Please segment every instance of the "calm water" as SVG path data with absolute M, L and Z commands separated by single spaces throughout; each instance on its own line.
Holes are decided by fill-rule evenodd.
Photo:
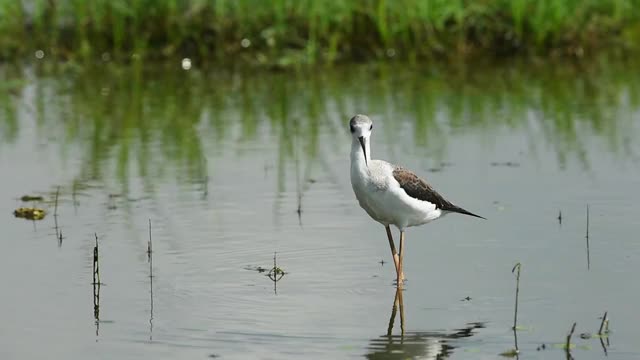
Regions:
M 573 322 L 577 322 L 572 355 L 581 359 L 640 359 L 638 336 L 640 201 L 640 72 L 633 65 L 600 63 L 589 66 L 461 66 L 446 70 L 405 67 L 353 67 L 305 73 L 212 72 L 165 67 L 98 65 L 90 70 L 72 66 L 0 67 L 0 214 L 0 285 L 0 359 L 67 358 L 245 359 L 358 358 L 494 359 L 513 347 L 514 263 L 522 263 L 518 341 L 522 359 L 566 358 L 562 345 Z M 407 232 L 406 287 L 399 302 L 393 284 L 395 276 L 383 227 L 369 219 L 354 200 L 348 176 L 350 141 L 346 123 L 354 113 L 367 113 L 375 122 L 372 156 L 400 163 L 426 177 L 445 197 L 490 220 L 453 215 Z M 24 194 L 45 196 L 46 219 L 34 222 L 12 217 Z M 609 311 L 611 333 L 607 340 L 579 338 L 580 333 L 597 333 L 603 312 Z M 100 289 L 92 285 L 94 234 L 99 237 Z M 274 253 L 286 275 L 275 284 L 258 268 L 272 269 Z M 149 218 L 152 222 L 153 264 L 148 263 Z M 586 239 L 586 204 L 590 205 L 589 250 Z M 53 200 L 60 187 L 56 221 Z

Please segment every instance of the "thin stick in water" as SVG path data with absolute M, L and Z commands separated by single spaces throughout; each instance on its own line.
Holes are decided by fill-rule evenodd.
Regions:
M 153 275 L 152 240 L 151 221 L 149 218 L 149 232 L 148 251 L 147 249 L 149 265 L 150 295 L 150 306 L 149 329 L 150 331 L 149 336 L 149 340 L 152 341 L 153 339 L 153 328 L 154 306 L 153 283 Z
M 57 213 L 58 203 L 59 194 L 60 186 L 58 186 L 56 192 L 54 204 L 54 212 L 53 216 L 54 220 L 54 227 L 56 235 L 56 237 L 58 240 L 58 246 L 61 247 L 62 245 L 62 232 L 58 225 L 57 219 L 58 217 Z
M 94 316 L 96 329 L 95 333 L 97 337 L 99 334 L 99 325 L 100 321 L 99 319 L 100 297 L 100 287 L 101 285 L 99 271 L 99 246 L 97 233 L 95 233 L 95 243 L 93 255 L 93 288 L 94 310 Z
M 589 236 L 589 206 L 587 203 L 586 212 L 586 220 L 587 218 L 586 225 L 586 237 L 585 235 L 586 240 L 587 260 L 588 271 L 589 269 L 590 271 L 590 255 Z
M 99 331 L 100 317 L 99 313 L 100 309 L 100 283 L 94 283 L 93 286 L 93 303 L 94 309 L 95 331 L 95 335 L 99 337 Z
M 149 236 L 147 253 L 148 257 L 148 262 L 151 264 L 152 262 L 152 232 L 151 219 L 149 219 Z M 151 265 L 150 266 L 151 269 Z
M 203 157 L 202 160 L 201 166 L 204 170 L 205 175 L 204 175 L 202 179 L 203 181 L 203 199 L 206 199 L 208 195 L 208 185 L 209 181 L 208 166 L 208 162 L 206 157 Z
M 150 307 L 149 328 L 150 331 L 149 336 L 149 340 L 152 341 L 153 339 L 153 329 L 154 309 L 154 305 L 153 284 L 153 278 L 154 277 L 150 276 Z
M 54 206 L 54 217 L 57 217 L 57 213 L 58 203 L 59 194 L 60 186 L 58 186 L 56 192 Z
M 77 193 L 78 183 L 75 179 L 72 186 L 72 200 L 75 214 L 77 215 L 77 208 L 79 204 L 77 200 Z
M 62 244 L 62 231 L 58 224 L 57 220 L 57 216 L 55 213 L 53 217 L 54 219 L 54 228 L 56 235 L 57 240 L 58 238 L 58 242 L 59 248 Z
M 587 220 L 586 227 L 586 238 L 589 238 L 589 204 L 587 204 L 586 211 Z
M 277 252 L 274 252 L 274 263 L 273 267 L 269 272 L 267 276 L 274 282 L 274 293 L 277 294 L 277 287 L 276 283 L 284 277 L 285 273 L 284 271 L 277 266 Z
M 512 269 L 512 273 L 514 273 L 517 268 L 516 279 L 516 287 L 515 306 L 514 315 L 513 330 L 515 331 L 517 328 L 518 303 L 519 295 L 519 284 L 521 267 L 521 263 L 517 262 Z
M 276 260 L 277 252 L 274 252 L 274 268 L 273 266 L 274 274 L 273 282 L 274 284 L 274 294 L 278 295 L 277 294 L 277 268 L 277 262 Z
M 99 262 L 99 246 L 97 233 L 95 233 L 95 241 L 93 261 L 93 284 L 95 285 L 99 285 L 100 283 Z

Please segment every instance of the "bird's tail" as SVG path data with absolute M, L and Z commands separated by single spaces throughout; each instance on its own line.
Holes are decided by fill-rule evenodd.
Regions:
M 447 211 L 452 212 L 458 213 L 475 217 L 483 219 L 487 220 L 486 219 L 486 218 L 468 211 L 462 208 L 452 204 L 452 205 L 443 210 Z

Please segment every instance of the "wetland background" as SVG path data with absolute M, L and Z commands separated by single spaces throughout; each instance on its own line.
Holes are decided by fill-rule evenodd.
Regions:
M 402 51 L 418 39 L 395 45 L 393 60 L 380 34 L 358 43 L 358 51 L 336 50 L 334 61 L 309 50 L 314 38 L 301 30 L 305 46 L 283 46 L 269 54 L 267 41 L 243 48 L 244 32 L 233 30 L 235 49 L 191 53 L 179 44 L 166 51 L 162 37 L 138 37 L 135 25 L 155 23 L 140 15 L 144 4 L 157 19 L 163 19 L 157 7 L 180 2 L 133 2 L 122 22 L 124 36 L 110 23 L 98 28 L 99 19 L 115 19 L 115 2 L 33 2 L 21 10 L 31 20 L 20 24 L 30 41 L 15 32 L 15 47 L 0 66 L 0 208 L 1 242 L 0 261 L 0 355 L 3 359 L 50 358 L 420 358 L 493 359 L 513 347 L 514 263 L 521 262 L 518 343 L 521 359 L 567 358 L 562 345 L 573 322 L 578 322 L 570 356 L 583 359 L 640 357 L 637 339 L 639 289 L 635 277 L 639 266 L 637 189 L 640 184 L 640 74 L 637 61 L 623 55 L 632 48 L 610 45 L 632 33 L 635 2 L 541 2 L 553 9 L 580 5 L 575 17 L 557 17 L 569 25 L 605 20 L 619 28 L 578 57 L 573 42 L 543 41 L 496 58 L 494 47 L 457 47 L 443 40 L 446 62 L 426 46 L 412 56 Z M 393 268 L 383 227 L 373 222 L 358 206 L 348 179 L 350 138 L 346 124 L 355 113 L 367 113 L 376 123 L 372 146 L 373 156 L 405 165 L 429 180 L 444 196 L 490 220 L 482 221 L 453 215 L 408 232 L 405 262 L 408 281 L 398 310 Z M 11 216 L 25 194 L 43 196 L 43 200 L 26 204 L 45 208 L 49 214 L 41 221 L 28 221 Z M 469 45 L 450 12 L 439 35 Z M 581 339 L 580 334 L 596 334 L 604 311 L 609 313 L 611 331 L 606 338 Z M 95 235 L 99 238 L 100 286 L 92 283 Z M 267 275 L 274 262 L 287 274 L 275 283 Z M 258 10 L 263 2 L 215 2 L 227 10 L 240 3 Z M 290 31 L 291 9 L 276 28 Z M 181 29 L 198 29 L 180 12 Z M 382 8 L 370 14 L 394 14 L 391 3 Z M 350 29 L 367 29 L 369 21 L 359 20 Z M 586 240 L 586 205 L 590 205 L 589 236 Z M 148 258 L 150 219 L 153 263 Z M 219 58 L 226 56 L 238 62 L 232 66 Z M 257 19 L 269 19 L 264 6 Z M 127 41 L 146 45 L 143 52 Z M 0 22 L 19 21 L 16 14 Z M 109 37 L 94 29 L 111 29 Z M 12 3 L 0 2 L 5 13 Z M 12 40 L 3 31 L 0 42 Z

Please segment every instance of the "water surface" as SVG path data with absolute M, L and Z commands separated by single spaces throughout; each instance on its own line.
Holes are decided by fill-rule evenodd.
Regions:
M 0 354 L 1 358 L 227 358 L 421 358 L 492 359 L 513 347 L 514 263 L 522 263 L 518 341 L 522 359 L 565 358 L 561 345 L 573 322 L 578 322 L 572 355 L 583 359 L 639 357 L 636 308 L 640 295 L 635 275 L 640 269 L 637 233 L 640 226 L 637 189 L 640 184 L 640 79 L 634 65 L 602 63 L 587 65 L 550 65 L 456 66 L 446 69 L 405 66 L 358 66 L 297 73 L 258 73 L 251 71 L 184 71 L 177 66 L 129 65 L 0 67 L 0 119 L 1 223 L 0 280 L 4 290 L 1 299 Z M 408 281 L 399 307 L 385 231 L 359 208 L 350 188 L 348 119 L 355 113 L 366 113 L 375 121 L 372 156 L 399 163 L 427 178 L 447 198 L 489 220 L 454 215 L 408 231 L 405 264 Z M 24 194 L 42 195 L 49 215 L 42 221 L 27 221 L 11 216 Z M 580 333 L 597 333 L 603 312 L 610 312 L 610 342 L 578 338 Z M 100 285 L 98 299 L 92 285 L 92 262 L 96 233 L 99 239 Z M 272 269 L 275 254 L 286 275 L 275 284 L 260 269 Z M 148 263 L 149 219 L 152 224 L 153 264 Z M 586 206 L 590 208 L 588 253 L 586 237 Z M 53 200 L 59 187 L 57 218 Z

